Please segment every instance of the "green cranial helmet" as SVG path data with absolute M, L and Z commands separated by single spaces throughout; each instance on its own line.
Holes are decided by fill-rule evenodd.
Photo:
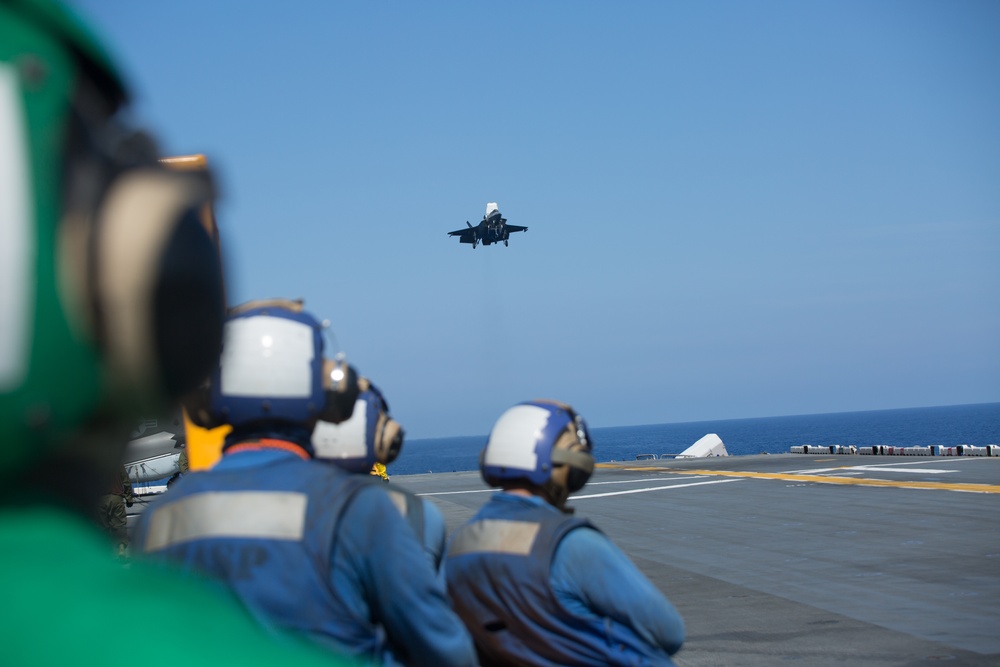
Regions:
M 130 130 L 119 118 L 127 100 L 126 90 L 108 55 L 90 31 L 63 6 L 44 0 L 0 0 L 0 437 L 0 474 L 8 475 L 73 446 L 74 436 L 96 420 L 116 420 L 181 394 L 205 377 L 220 348 L 224 306 L 218 252 L 199 220 L 199 209 L 212 199 L 211 184 L 204 175 L 168 171 L 157 163 L 155 147 L 146 135 Z

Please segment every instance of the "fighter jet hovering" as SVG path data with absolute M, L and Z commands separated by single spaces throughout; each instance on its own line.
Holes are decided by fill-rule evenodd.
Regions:
M 467 221 L 467 228 L 449 232 L 448 236 L 458 236 L 461 244 L 471 244 L 474 250 L 479 242 L 485 246 L 502 241 L 504 245 L 508 245 L 509 234 L 513 232 L 528 231 L 526 226 L 506 225 L 506 219 L 501 216 L 497 203 L 486 203 L 486 213 L 482 220 L 477 226 L 473 226 Z

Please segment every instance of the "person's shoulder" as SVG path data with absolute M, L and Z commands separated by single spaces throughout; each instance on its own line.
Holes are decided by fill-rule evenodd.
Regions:
M 402 497 L 406 492 L 396 488 L 389 488 L 378 478 L 371 476 L 358 474 L 355 478 L 353 483 L 356 488 L 355 495 L 358 498 L 364 498 L 365 504 L 373 504 L 382 507 L 389 507 L 396 508 L 396 504 L 393 500 L 393 494 Z
M 375 477 L 369 480 L 361 479 L 352 480 L 351 489 L 342 489 L 350 494 L 343 509 L 343 523 L 350 527 L 348 532 L 367 532 L 371 526 L 378 526 L 378 530 L 373 533 L 382 536 L 376 541 L 380 544 L 396 543 L 400 540 L 417 539 L 405 518 L 403 510 L 392 497 L 382 482 Z M 367 477 L 356 474 L 356 478 Z
M 392 498 L 390 491 L 380 479 L 371 475 L 347 473 L 338 469 L 338 474 L 332 475 L 331 480 L 335 480 L 340 484 L 341 492 L 350 494 L 350 501 L 346 511 L 353 513 L 359 512 L 372 513 L 391 511 L 398 515 L 400 512 Z
M 582 558 L 615 557 L 619 555 L 620 551 L 606 536 L 590 523 L 579 523 L 568 530 L 559 542 L 558 550 L 567 556 L 577 556 Z
M 304 470 L 305 474 L 332 479 L 338 479 L 347 478 L 349 474 L 335 465 L 318 459 L 303 460 L 297 458 L 295 462 L 291 464 L 295 467 Z

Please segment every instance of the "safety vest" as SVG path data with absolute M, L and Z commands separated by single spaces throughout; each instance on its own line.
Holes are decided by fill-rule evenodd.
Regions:
M 424 504 L 414 493 L 398 487 L 389 487 L 387 492 L 393 504 L 413 531 L 419 542 L 426 547 L 425 540 Z
M 146 512 L 138 527 L 135 544 L 143 551 L 224 581 L 264 625 L 297 630 L 342 653 L 381 655 L 385 647 L 384 634 L 373 626 L 370 619 L 354 619 L 339 592 L 331 587 L 329 565 L 341 515 L 358 491 L 374 481 L 365 475 L 350 475 L 334 467 L 287 456 L 265 466 L 213 470 L 187 474 L 171 490 L 169 496 Z
M 588 622 L 567 612 L 558 601 L 550 585 L 550 569 L 557 546 L 570 531 L 582 527 L 597 529 L 587 521 L 555 511 L 551 507 L 491 501 L 484 506 L 473 520 L 458 530 L 449 545 L 445 569 L 449 594 L 455 609 L 472 634 L 483 665 L 630 665 L 636 657 L 624 653 Z

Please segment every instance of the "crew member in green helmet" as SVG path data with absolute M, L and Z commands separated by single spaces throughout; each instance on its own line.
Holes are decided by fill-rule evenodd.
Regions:
M 123 657 L 120 636 L 108 631 L 108 620 L 126 616 L 144 665 L 329 665 L 338 659 L 260 627 L 243 608 L 206 584 L 152 565 L 118 563 L 93 518 L 94 507 L 120 462 L 131 418 L 194 387 L 208 372 L 220 352 L 223 317 L 222 273 L 216 249 L 198 218 L 198 209 L 213 196 L 206 178 L 160 168 L 152 141 L 120 121 L 128 100 L 125 86 L 103 48 L 82 23 L 61 5 L 41 0 L 0 0 L 0 601 L 0 665 L 110 665 Z

